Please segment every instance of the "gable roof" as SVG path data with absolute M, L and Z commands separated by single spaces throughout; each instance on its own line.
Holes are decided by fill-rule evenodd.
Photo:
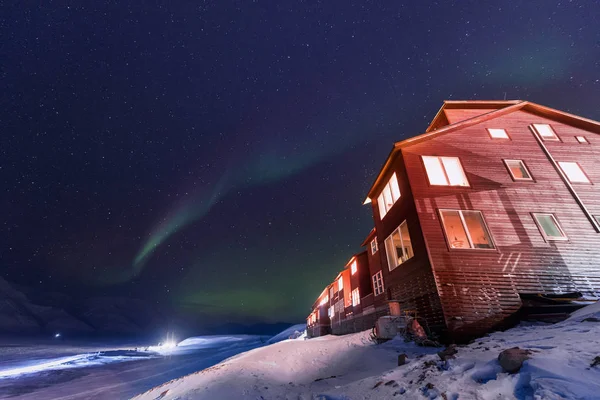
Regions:
M 401 148 L 425 141 L 461 128 L 471 126 L 519 110 L 525 111 L 554 120 L 558 120 L 567 124 L 596 133 L 600 134 L 600 122 L 596 121 L 527 101 L 518 100 L 498 101 L 493 100 L 473 101 L 468 100 L 452 101 L 446 100 L 424 133 L 395 143 L 384 164 L 370 188 L 363 204 L 370 203 L 375 190 L 380 184 L 382 177 L 389 168 Z M 487 111 L 485 112 L 449 125 L 445 113 L 445 109 L 482 109 Z
M 367 236 L 362 243 L 361 246 L 362 247 L 366 246 L 367 244 L 371 242 L 371 240 L 375 237 L 376 229 L 377 228 L 372 228 L 368 235 Z

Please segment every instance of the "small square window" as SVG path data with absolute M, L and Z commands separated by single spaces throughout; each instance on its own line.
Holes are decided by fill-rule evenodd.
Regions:
M 580 143 L 583 144 L 587 144 L 589 143 L 586 138 L 587 137 L 581 136 L 576 136 L 576 140 Z
M 489 134 L 492 139 L 509 139 L 509 137 L 505 129 L 495 128 L 489 128 L 487 129 Z
M 507 167 L 514 181 L 525 180 L 529 181 L 534 180 L 522 160 L 504 160 L 505 164 Z
M 533 215 L 536 223 L 545 240 L 568 240 L 566 235 L 558 223 L 558 222 L 553 214 L 535 213 Z
M 558 137 L 550 125 L 546 124 L 533 124 L 533 126 L 536 131 L 543 140 L 553 140 L 558 141 L 559 139 Z
M 574 162 L 558 162 L 560 167 L 571 183 L 590 183 L 588 178 L 581 168 L 578 163 Z
M 374 239 L 371 242 L 371 252 L 373 256 L 377 251 L 378 249 L 377 241 L 378 240 Z

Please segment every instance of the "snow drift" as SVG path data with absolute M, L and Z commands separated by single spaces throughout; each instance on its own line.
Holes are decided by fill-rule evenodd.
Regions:
M 600 366 L 592 366 L 594 358 L 600 355 L 600 302 L 572 314 L 572 318 L 557 324 L 524 324 L 504 332 L 493 333 L 469 345 L 459 347 L 455 358 L 444 361 L 435 353 L 441 349 L 417 347 L 398 338 L 382 345 L 376 345 L 369 340 L 369 331 L 339 337 L 329 336 L 307 340 L 288 340 L 240 354 L 210 368 L 164 384 L 136 397 L 138 399 L 206 399 L 225 398 L 248 399 L 308 399 L 312 398 L 337 399 L 388 399 L 401 394 L 402 398 L 490 399 L 597 399 L 600 392 Z M 531 351 L 531 356 L 517 374 L 504 373 L 496 358 L 502 350 L 516 346 Z M 407 354 L 407 364 L 398 367 L 398 354 Z
M 268 342 L 270 344 L 276 343 L 284 340 L 291 339 L 295 339 L 299 338 L 305 334 L 306 328 L 306 324 L 298 324 L 290 327 L 269 339 Z

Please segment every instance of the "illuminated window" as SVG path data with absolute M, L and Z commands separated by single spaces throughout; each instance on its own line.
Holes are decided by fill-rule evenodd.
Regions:
M 423 161 L 425 166 L 428 178 L 431 185 L 456 186 L 469 186 L 469 184 L 459 159 L 456 157 L 446 157 L 422 156 Z
M 460 249 L 490 249 L 494 248 L 489 232 L 485 223 L 481 212 L 469 210 L 440 210 L 440 213 L 446 237 L 451 248 Z
M 537 225 L 545 240 L 568 240 L 566 235 L 558 223 L 558 222 L 553 214 L 534 213 L 533 216 Z
M 553 140 L 558 141 L 559 139 L 550 125 L 546 124 L 533 124 L 533 126 L 535 130 L 543 140 Z
M 351 265 L 351 274 L 354 275 L 357 271 L 357 262 L 358 261 L 354 260 Z
M 322 306 L 328 303 L 329 301 L 329 296 L 326 295 L 321 301 L 320 300 L 319 306 Z
M 330 296 L 328 297 L 333 298 L 334 296 L 334 286 L 333 284 L 330 288 Z
M 400 197 L 400 192 L 398 183 L 396 173 L 393 173 L 392 176 L 383 189 L 377 200 L 380 216 L 381 220 Z
M 509 137 L 507 133 L 504 129 L 488 128 L 488 132 L 491 138 L 496 139 L 509 139 Z
M 385 244 L 389 268 L 390 272 L 401 264 L 414 256 L 414 254 L 411 239 L 407 227 L 406 220 L 386 239 Z
M 371 242 L 371 250 L 373 256 L 377 251 L 378 249 L 378 247 L 376 239 L 373 239 Z
M 503 160 L 508 169 L 511 175 L 514 180 L 533 180 L 531 175 L 527 169 L 523 161 L 521 160 Z
M 574 162 L 558 162 L 560 167 L 567 177 L 571 183 L 590 183 L 590 182 L 586 175 L 581 168 L 578 163 Z
M 585 144 L 589 143 L 586 138 L 587 137 L 581 136 L 576 136 L 576 140 L 580 143 Z
M 333 318 L 335 314 L 335 310 L 334 306 L 330 306 L 332 307 L 329 307 L 328 314 L 330 318 Z
M 374 295 L 377 296 L 384 293 L 384 285 L 382 277 L 382 273 L 383 272 L 379 271 L 374 275 L 372 276 Z
M 341 291 L 343 288 L 343 279 L 341 276 L 338 280 L 338 291 Z
M 355 306 L 359 305 L 360 304 L 360 300 L 359 289 L 357 288 L 353 290 L 352 291 L 352 305 Z

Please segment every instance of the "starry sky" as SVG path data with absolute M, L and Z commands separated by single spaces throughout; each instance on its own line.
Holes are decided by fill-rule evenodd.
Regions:
M 3 3 L 0 18 L 0 275 L 8 280 L 44 291 L 57 291 L 78 296 L 105 295 L 133 296 L 207 320 L 249 322 L 302 321 L 321 290 L 357 251 L 373 224 L 370 207 L 360 205 L 394 142 L 423 132 L 445 99 L 525 99 L 600 120 L 600 11 L 597 1 L 355 1 L 127 1 L 25 1 Z

